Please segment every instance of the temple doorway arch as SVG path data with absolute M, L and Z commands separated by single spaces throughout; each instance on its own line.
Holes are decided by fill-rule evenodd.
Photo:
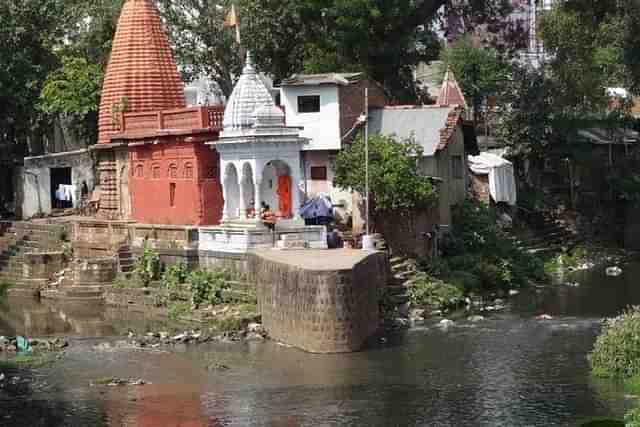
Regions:
M 223 193 L 224 201 L 224 206 L 223 215 L 225 219 L 230 218 L 237 218 L 239 215 L 240 189 L 237 170 L 233 163 L 228 163 L 224 170 L 224 176 L 223 180 L 224 184 L 224 195 Z
M 261 200 L 271 207 L 278 217 L 283 218 L 291 218 L 293 213 L 292 206 L 292 192 L 294 191 L 290 165 L 281 160 L 271 160 L 265 166 L 262 172 L 262 177 L 260 189 Z

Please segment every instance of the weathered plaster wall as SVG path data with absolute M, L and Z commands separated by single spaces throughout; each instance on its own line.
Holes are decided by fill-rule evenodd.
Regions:
M 60 153 L 34 157 L 28 157 L 24 159 L 23 177 L 22 218 L 29 218 L 39 213 L 48 214 L 52 211 L 50 168 L 72 168 L 72 185 L 76 185 L 76 199 L 73 207 L 78 207 L 79 203 L 80 188 L 83 181 L 86 181 L 90 191 L 94 188 L 95 178 L 95 168 L 93 158 L 87 149 L 72 152 Z
M 445 149 L 439 151 L 433 156 L 423 157 L 420 161 L 420 170 L 425 175 L 439 177 L 443 181 L 438 185 L 439 193 L 438 212 L 439 210 L 439 224 L 446 225 L 450 225 L 452 221 L 451 207 L 461 202 L 466 198 L 467 190 L 467 167 L 462 127 L 458 125 L 453 135 L 451 140 Z M 453 162 L 454 156 L 458 156 L 461 160 L 461 176 L 454 176 L 453 171 Z
M 378 328 L 378 293 L 380 288 L 386 284 L 387 271 L 387 262 L 386 255 L 382 253 L 373 253 L 353 267 L 353 270 L 327 270 L 313 271 L 263 258 L 257 254 L 249 254 L 249 271 L 257 286 L 258 303 L 264 325 L 271 338 L 310 352 L 325 353 L 350 352 L 360 350 L 366 341 Z

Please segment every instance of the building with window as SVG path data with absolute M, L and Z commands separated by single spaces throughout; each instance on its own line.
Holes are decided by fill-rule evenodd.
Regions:
M 330 74 L 295 75 L 280 84 L 280 103 L 285 113 L 287 126 L 303 127 L 300 136 L 309 140 L 302 149 L 303 185 L 308 198 L 321 194 L 328 194 L 334 204 L 339 206 L 338 215 L 350 215 L 352 202 L 351 192 L 333 186 L 333 162 L 337 153 L 356 136 L 360 129 L 359 117 L 365 112 L 365 88 L 368 88 L 368 100 L 370 108 L 382 108 L 386 103 L 384 92 L 379 85 L 369 80 L 361 73 L 328 73 Z
M 467 192 L 467 173 L 463 110 L 460 106 L 412 106 L 388 107 L 371 110 L 369 129 L 372 134 L 377 133 L 396 137 L 401 139 L 412 138 L 423 147 L 423 156 L 419 159 L 420 169 L 424 175 L 433 177 L 438 186 L 439 195 L 438 210 L 438 217 L 433 219 L 440 225 L 450 225 L 452 220 L 451 207 L 465 200 Z

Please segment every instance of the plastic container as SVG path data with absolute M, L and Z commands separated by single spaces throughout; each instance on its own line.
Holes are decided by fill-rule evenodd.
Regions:
M 363 235 L 362 240 L 362 249 L 365 250 L 372 251 L 376 250 L 375 240 L 375 236 L 373 235 Z

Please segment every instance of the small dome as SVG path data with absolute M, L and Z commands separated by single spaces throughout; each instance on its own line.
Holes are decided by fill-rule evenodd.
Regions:
M 269 106 L 265 105 L 257 108 L 253 114 L 254 128 L 265 127 L 281 127 L 285 125 L 285 114 L 280 108 L 275 105 L 271 105 Z
M 275 106 L 273 98 L 264 84 L 260 79 L 254 66 L 251 54 L 248 52 L 245 66 L 241 75 L 234 89 L 225 109 L 223 124 L 224 130 L 237 130 L 249 128 L 253 126 L 255 122 L 255 113 L 259 108 Z

